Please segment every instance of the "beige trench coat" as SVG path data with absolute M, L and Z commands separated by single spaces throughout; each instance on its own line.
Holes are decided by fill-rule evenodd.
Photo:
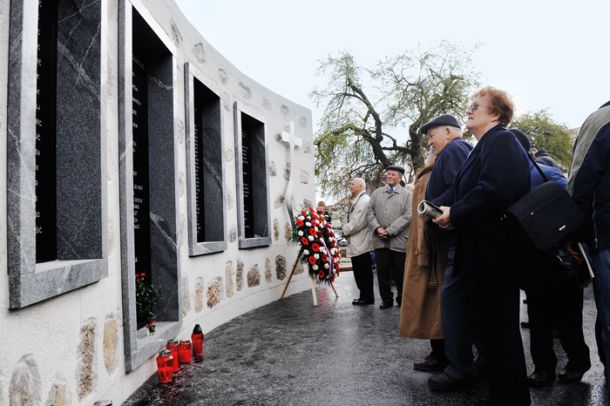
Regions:
M 417 204 L 425 198 L 425 191 L 433 165 L 428 165 L 417 172 L 413 191 L 412 208 L 413 214 L 407 248 L 407 252 L 402 293 L 402 303 L 400 311 L 400 332 L 401 336 L 423 339 L 443 339 L 440 302 L 444 271 L 447 261 L 447 251 L 437 251 L 433 253 L 429 246 L 427 232 L 428 220 L 417 214 Z

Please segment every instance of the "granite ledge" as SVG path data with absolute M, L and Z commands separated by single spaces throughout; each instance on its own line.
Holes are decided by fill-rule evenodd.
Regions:
M 240 237 L 238 245 L 240 249 L 250 249 L 254 248 L 270 246 L 271 244 L 271 237 L 262 237 L 246 238 Z
M 211 241 L 209 242 L 202 242 L 190 245 L 189 248 L 189 256 L 193 257 L 211 254 L 223 252 L 226 250 L 227 246 L 226 241 Z
M 19 309 L 54 297 L 99 281 L 108 275 L 108 266 L 107 259 L 92 259 L 88 260 L 59 260 L 36 264 L 36 271 L 14 275 L 9 278 L 10 282 L 10 309 Z
M 129 360 L 127 360 L 126 371 L 128 373 L 136 369 L 163 348 L 164 348 L 168 340 L 175 338 L 179 333 L 182 327 L 182 323 L 178 321 L 172 322 L 156 322 L 156 330 L 154 335 L 147 335 L 145 326 L 136 332 L 136 350 L 131 352 L 131 356 Z

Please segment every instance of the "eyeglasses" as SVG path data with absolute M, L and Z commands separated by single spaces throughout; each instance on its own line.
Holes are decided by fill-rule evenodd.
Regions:
M 479 107 L 488 107 L 486 106 L 478 104 L 480 103 L 475 102 L 468 106 L 468 107 L 466 111 L 468 112 L 468 111 L 472 112 L 476 111 Z

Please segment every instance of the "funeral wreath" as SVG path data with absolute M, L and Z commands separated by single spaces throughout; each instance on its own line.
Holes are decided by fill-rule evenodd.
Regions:
M 295 217 L 294 226 L 292 232 L 292 241 L 300 246 L 301 261 L 309 267 L 309 274 L 316 283 L 326 282 L 330 284 L 334 282 L 335 278 L 339 276 L 339 271 L 340 253 L 338 244 L 331 224 L 324 219 L 324 216 L 319 216 L 313 208 L 301 209 L 299 214 Z

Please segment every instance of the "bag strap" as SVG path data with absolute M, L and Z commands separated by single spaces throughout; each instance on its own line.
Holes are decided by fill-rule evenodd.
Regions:
M 525 153 L 528 158 L 533 164 L 535 166 L 537 170 L 540 174 L 544 181 L 544 183 L 548 182 L 550 180 L 544 173 L 538 164 L 535 160 L 523 146 L 521 143 L 513 133 L 513 136 L 517 142 L 518 144 Z
M 550 180 L 544 173 L 538 164 L 529 153 L 526 152 L 527 155 L 530 160 L 534 165 L 542 177 L 544 181 L 544 183 L 548 182 Z

